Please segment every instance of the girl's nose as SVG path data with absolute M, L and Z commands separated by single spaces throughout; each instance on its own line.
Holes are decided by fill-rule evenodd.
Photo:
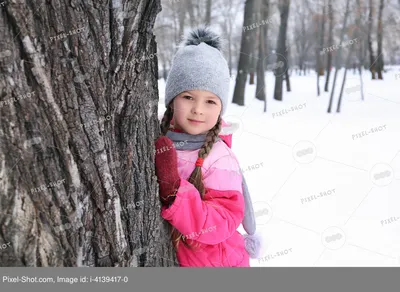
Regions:
M 195 104 L 192 109 L 192 113 L 195 114 L 203 115 L 201 114 L 203 114 L 203 110 L 201 105 L 199 104 Z

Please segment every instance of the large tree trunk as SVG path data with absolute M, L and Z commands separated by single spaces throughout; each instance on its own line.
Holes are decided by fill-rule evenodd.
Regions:
M 277 100 L 282 101 L 282 90 L 284 70 L 287 70 L 288 65 L 285 57 L 286 53 L 286 39 L 288 18 L 289 14 L 290 0 L 279 0 L 279 7 L 281 23 L 280 22 L 279 34 L 277 44 L 277 56 L 276 61 L 277 67 L 275 71 L 275 80 L 274 99 Z M 283 62 L 284 66 L 280 66 L 281 62 Z
M 382 43 L 383 33 L 382 16 L 384 5 L 384 0 L 380 0 L 379 13 L 378 18 L 378 22 L 377 41 L 378 46 L 377 55 L 378 53 L 377 62 L 377 67 L 378 79 L 383 80 L 383 74 L 382 76 L 383 66 L 383 60 Z
M 254 29 L 249 31 L 246 27 L 250 26 L 252 23 L 254 11 L 255 0 L 246 0 L 244 15 L 243 29 L 241 41 L 241 45 L 237 73 L 234 92 L 232 103 L 240 105 L 244 105 L 244 96 L 247 77 L 249 70 L 249 65 L 251 61 L 251 52 L 254 51 L 252 40 L 253 40 Z
M 337 53 L 335 59 L 335 72 L 333 82 L 332 89 L 330 97 L 329 104 L 327 112 L 330 113 L 331 111 L 335 89 L 336 82 L 339 69 L 342 51 L 342 49 L 340 49 L 336 51 Z M 346 26 L 347 28 L 347 23 L 349 12 L 349 1 L 351 0 L 347 0 L 346 3 L 345 13 L 343 22 L 342 31 L 341 29 L 340 44 L 344 43 L 343 42 L 344 37 Z
M 0 51 L 10 52 L 2 61 L 0 80 L 1 100 L 18 99 L 0 108 L 0 224 L 0 244 L 9 242 L 9 247 L 0 252 L 0 266 L 105 266 L 112 267 L 157 266 L 177 266 L 175 254 L 166 229 L 167 223 L 161 219 L 157 184 L 154 174 L 154 140 L 160 131 L 157 113 L 158 94 L 157 85 L 157 63 L 155 38 L 151 33 L 156 16 L 161 9 L 159 0 L 139 0 L 136 7 L 129 5 L 115 7 L 108 1 L 97 1 L 93 5 L 75 2 L 65 5 L 47 5 L 43 1 L 30 1 L 29 5 L 12 2 L 3 7 L 0 20 L 6 28 L 0 31 L 1 36 Z M 30 98 L 19 99 L 31 92 Z M 140 21 L 145 14 L 147 21 Z
M 329 0 L 328 8 L 329 14 L 329 20 L 328 39 L 328 44 L 330 47 L 333 43 L 333 13 L 332 8 L 333 10 L 332 4 L 332 0 Z M 324 91 L 327 92 L 329 91 L 329 82 L 332 64 L 332 53 L 333 52 L 329 51 L 327 57 L 326 69 L 327 73 L 326 75 L 325 86 Z
M 374 54 L 372 44 L 372 36 L 373 16 L 373 0 L 369 0 L 369 8 L 368 27 L 368 46 L 370 61 L 370 68 L 372 79 L 376 79 L 376 77 L 375 72 L 376 74 L 375 61 Z

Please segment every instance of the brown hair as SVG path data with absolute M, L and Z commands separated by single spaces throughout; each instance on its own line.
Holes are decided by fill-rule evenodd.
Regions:
M 221 130 L 221 116 L 219 116 L 216 124 L 213 128 L 209 130 L 206 136 L 205 142 L 198 152 L 198 157 L 204 159 L 208 156 Z M 201 167 L 196 165 L 188 180 L 199 191 L 201 199 L 203 200 L 206 191 L 203 182 Z M 165 136 L 170 126 L 170 122 L 173 118 L 173 114 L 172 101 L 171 101 L 166 110 L 160 125 L 161 133 L 162 136 Z M 174 244 L 175 249 L 177 249 L 180 241 L 182 241 L 184 245 L 191 249 L 193 247 L 186 242 L 185 238 L 176 228 L 171 225 L 172 229 L 171 238 Z

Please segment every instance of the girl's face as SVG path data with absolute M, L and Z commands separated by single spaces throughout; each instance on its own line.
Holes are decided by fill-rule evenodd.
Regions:
M 174 128 L 185 132 L 186 133 L 194 135 L 201 134 L 206 134 L 210 129 L 214 127 L 217 122 L 222 109 L 222 105 L 220 99 L 214 94 L 208 91 L 200 90 L 191 90 L 183 92 L 175 97 L 172 104 L 174 112 Z M 190 120 L 199 121 L 201 122 L 193 122 Z

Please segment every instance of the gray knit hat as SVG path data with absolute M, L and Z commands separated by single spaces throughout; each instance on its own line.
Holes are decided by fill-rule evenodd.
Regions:
M 182 42 L 183 46 L 177 51 L 172 61 L 172 66 L 167 78 L 165 94 L 165 105 L 167 109 L 169 103 L 178 95 L 183 92 L 189 90 L 206 90 L 211 92 L 220 98 L 222 105 L 221 117 L 227 110 L 230 79 L 228 64 L 221 52 L 221 41 L 220 37 L 204 25 L 191 31 L 188 37 Z

